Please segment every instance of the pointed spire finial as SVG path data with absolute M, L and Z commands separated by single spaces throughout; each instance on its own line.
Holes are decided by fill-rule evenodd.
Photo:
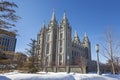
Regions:
M 64 11 L 63 19 L 66 19 L 66 11 Z
M 89 39 L 86 32 L 85 32 L 84 36 L 84 40 L 83 41 L 89 42 Z
M 55 20 L 55 9 L 53 7 L 53 11 L 51 21 Z
M 87 37 L 87 33 L 85 31 L 84 37 Z
M 74 42 L 79 43 L 80 43 L 80 41 L 77 31 L 75 31 L 74 40 Z
M 43 27 L 45 27 L 45 22 L 43 22 Z
M 78 34 L 76 29 L 74 37 L 78 37 Z

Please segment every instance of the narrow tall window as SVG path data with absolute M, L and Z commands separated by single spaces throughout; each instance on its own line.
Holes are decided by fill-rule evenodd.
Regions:
M 46 63 L 45 61 L 46 66 L 48 66 L 48 62 L 49 58 L 47 56 L 46 58 Z
M 47 55 L 49 52 L 49 43 L 47 43 L 46 52 Z
M 62 40 L 60 40 L 60 46 L 62 46 Z
M 39 39 L 39 43 L 40 45 L 40 41 Z
M 49 33 L 47 36 L 47 41 L 49 41 L 50 37 Z
M 62 51 L 62 47 L 60 47 L 60 54 Z
M 63 38 L 63 34 L 61 32 L 60 37 L 61 38 Z
M 59 58 L 59 65 L 62 65 L 62 55 L 60 53 Z

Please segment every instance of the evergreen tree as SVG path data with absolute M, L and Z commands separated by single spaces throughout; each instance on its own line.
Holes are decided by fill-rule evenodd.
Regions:
M 13 2 L 5 1 L 1 0 L 0 3 L 0 29 L 9 29 L 13 27 L 15 27 L 15 22 L 19 21 L 17 20 L 21 18 L 20 17 L 16 15 L 16 11 L 15 8 L 18 8 L 17 4 L 16 4 Z
M 26 49 L 29 56 L 29 63 L 30 61 L 29 68 L 31 73 L 33 73 L 37 71 L 37 67 L 35 66 L 37 57 L 36 56 L 36 40 L 31 39 L 31 43 L 28 44 L 29 47 L 30 45 L 30 49 Z
M 0 2 L 0 34 L 3 33 L 5 33 L 4 30 L 1 29 L 4 29 L 9 30 L 13 27 L 15 27 L 15 22 L 17 22 L 20 18 L 20 17 L 16 15 L 16 11 L 15 8 L 18 8 L 17 4 L 16 4 L 13 2 L 2 0 Z M 3 52 L 3 47 L 5 46 L 0 46 L 0 54 L 1 52 L 0 58 L 3 58 L 2 54 L 3 54 L 2 50 Z M 15 30 L 10 33 L 14 34 L 12 33 L 16 34 L 17 30 Z M 0 39 L 1 40 L 2 40 L 1 36 Z

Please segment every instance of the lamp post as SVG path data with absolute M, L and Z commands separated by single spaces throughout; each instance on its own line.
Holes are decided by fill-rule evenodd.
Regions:
M 97 55 L 97 74 L 100 75 L 100 71 L 99 62 L 99 53 L 98 55 L 99 51 L 99 44 L 96 44 L 95 48 Z
M 67 55 L 67 73 L 70 73 L 70 69 L 69 62 L 69 55 Z

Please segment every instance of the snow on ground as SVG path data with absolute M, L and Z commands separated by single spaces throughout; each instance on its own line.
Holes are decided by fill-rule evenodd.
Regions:
M 109 76 L 108 76 L 104 75 L 90 74 L 78 74 L 74 75 L 75 80 L 120 80 L 120 74 L 119 77 L 117 75 L 113 75 L 109 74 L 110 75 Z M 111 77 L 108 77 L 110 76 L 111 75 Z
M 73 76 L 71 75 L 73 74 L 60 73 L 56 73 L 48 72 L 50 73 L 42 72 L 41 72 L 37 74 L 33 74 L 23 73 L 15 72 L 11 72 L 9 73 L 1 74 L 0 77 L 1 75 L 9 78 L 9 79 L 1 79 L 0 80 L 7 80 L 11 79 L 12 80 L 75 80 Z
M 0 74 L 0 80 L 120 80 L 120 75 L 116 75 L 106 74 L 101 75 L 93 74 L 86 74 L 72 73 L 68 74 L 65 72 L 61 72 L 57 73 L 49 72 L 48 73 L 44 72 L 40 72 L 36 74 L 20 73 L 16 71 L 14 72 L 7 73 L 3 74 Z
M 0 75 L 0 80 L 12 80 L 10 79 L 5 76 Z

